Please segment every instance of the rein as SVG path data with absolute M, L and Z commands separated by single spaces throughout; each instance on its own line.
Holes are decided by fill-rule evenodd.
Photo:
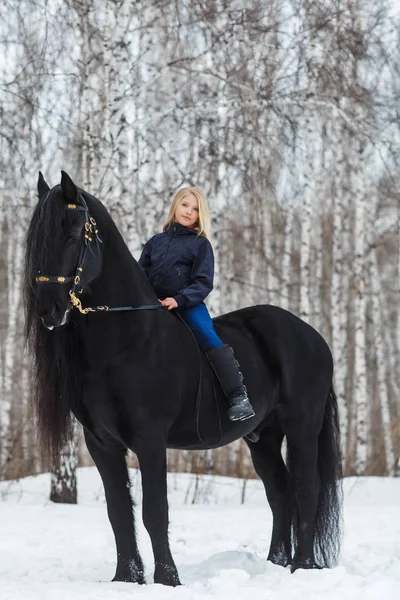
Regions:
M 89 210 L 86 202 L 82 195 L 79 195 L 80 204 L 67 204 L 67 210 L 77 210 L 85 212 L 86 219 L 84 229 L 85 233 L 81 247 L 77 266 L 75 276 L 54 276 L 40 275 L 35 278 L 36 283 L 43 284 L 41 283 L 64 284 L 74 282 L 69 292 L 70 300 L 72 307 L 77 309 L 82 314 L 87 314 L 91 312 L 121 312 L 143 310 L 165 309 L 161 304 L 151 305 L 144 305 L 137 307 L 132 306 L 112 307 L 105 305 L 83 308 L 81 301 L 77 295 L 83 293 L 83 287 L 81 280 L 85 255 L 89 248 L 92 253 L 91 244 L 95 241 L 98 246 L 102 241 L 98 234 L 98 230 L 96 226 L 96 222 L 94 218 L 90 216 Z
M 90 312 L 121 312 L 143 310 L 162 309 L 166 308 L 162 305 L 143 305 L 136 307 L 131 306 L 117 307 L 109 307 L 105 305 L 104 306 L 90 307 L 83 308 L 80 300 L 75 295 L 71 290 L 70 292 L 71 304 L 76 308 L 83 314 L 87 314 Z
M 199 368 L 199 376 L 196 397 L 195 416 L 196 430 L 199 441 L 204 445 L 209 445 L 203 439 L 200 432 L 200 424 L 201 396 L 203 375 L 202 358 L 200 348 L 195 336 L 188 324 L 177 311 L 176 315 L 189 330 L 192 336 L 198 352 Z M 218 444 L 222 436 L 221 419 L 218 404 L 214 382 L 214 377 L 212 376 L 213 395 L 218 417 L 218 426 L 219 436 L 216 441 L 212 442 L 212 446 Z

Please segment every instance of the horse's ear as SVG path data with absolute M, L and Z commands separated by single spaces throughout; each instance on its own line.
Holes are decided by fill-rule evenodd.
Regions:
M 39 175 L 38 180 L 37 187 L 39 199 L 41 199 L 49 192 L 50 188 L 48 184 L 46 182 L 41 172 L 39 170 Z
M 77 188 L 72 180 L 69 175 L 65 172 L 61 170 L 61 185 L 65 202 L 68 203 L 76 203 L 78 196 L 78 192 Z

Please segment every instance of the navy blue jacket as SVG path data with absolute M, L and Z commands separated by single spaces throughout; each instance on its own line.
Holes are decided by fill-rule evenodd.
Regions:
M 169 225 L 165 231 L 154 236 L 145 244 L 139 262 L 156 291 L 159 298 L 174 297 L 179 307 L 189 307 L 202 302 L 211 291 L 213 287 L 214 269 L 214 259 L 212 247 L 210 241 L 203 236 L 198 236 L 195 230 L 176 223 Z

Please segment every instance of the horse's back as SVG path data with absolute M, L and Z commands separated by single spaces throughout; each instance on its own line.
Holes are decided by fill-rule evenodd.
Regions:
M 328 345 L 321 335 L 310 325 L 289 311 L 273 305 L 256 305 L 224 314 L 213 319 L 216 330 L 223 340 L 231 344 L 237 354 L 239 359 L 248 362 L 247 354 L 253 348 L 262 355 L 264 363 L 273 374 L 278 377 L 281 386 L 288 394 L 293 389 L 301 389 L 303 382 L 309 382 L 322 375 L 327 394 L 332 381 L 333 369 L 332 355 Z
M 223 333 L 235 330 L 239 330 L 243 332 L 249 331 L 254 335 L 258 335 L 262 337 L 267 345 L 272 344 L 280 343 L 285 345 L 288 341 L 293 346 L 301 348 L 303 351 L 305 346 L 310 350 L 317 347 L 320 352 L 323 348 L 330 354 L 330 350 L 326 342 L 318 332 L 309 324 L 289 311 L 277 306 L 265 304 L 266 305 L 255 305 L 220 315 L 213 319 L 215 327 Z

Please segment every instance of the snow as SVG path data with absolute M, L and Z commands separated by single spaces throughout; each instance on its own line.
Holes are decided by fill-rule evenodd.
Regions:
M 0 483 L 0 600 L 120 600 L 135 598 L 157 600 L 228 600 L 248 599 L 273 600 L 357 600 L 400 599 L 400 478 L 350 478 L 345 480 L 344 540 L 339 566 L 331 570 L 315 571 L 298 571 L 292 575 L 289 571 L 266 561 L 271 531 L 271 517 L 261 482 L 257 480 L 246 482 L 245 503 L 241 504 L 243 481 L 224 477 L 200 476 L 197 482 L 193 474 L 169 474 L 170 536 L 171 547 L 183 586 L 176 589 L 152 584 L 153 559 L 149 539 L 141 521 L 139 507 L 136 511 L 139 544 L 146 569 L 147 586 L 110 582 L 114 574 L 116 556 L 112 531 L 108 521 L 101 481 L 95 468 L 78 469 L 79 505 L 56 505 L 49 501 L 50 476 L 46 474 L 17 481 Z M 136 502 L 140 503 L 140 474 L 131 471 L 132 492 Z

